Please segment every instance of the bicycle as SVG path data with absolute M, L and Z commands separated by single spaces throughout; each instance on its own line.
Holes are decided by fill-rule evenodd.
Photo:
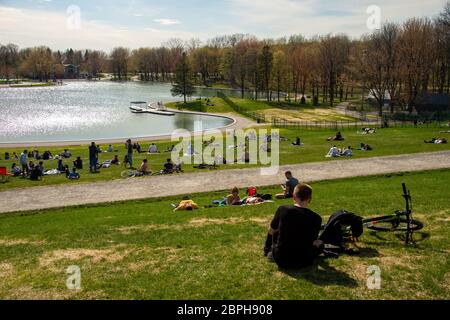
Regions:
M 402 183 L 403 193 L 402 197 L 405 199 L 405 211 L 396 210 L 393 214 L 369 218 L 362 219 L 362 225 L 370 230 L 382 232 L 405 232 L 406 235 L 405 240 L 405 245 L 413 241 L 413 232 L 423 229 L 424 224 L 420 221 L 412 218 L 412 201 L 410 191 L 406 189 L 405 183 Z M 345 240 L 344 242 L 352 242 L 353 237 L 350 226 L 344 225 L 342 227 L 342 235 Z M 321 229 L 325 228 L 326 224 L 324 224 Z
M 414 231 L 417 231 L 422 229 L 424 225 L 421 221 L 412 218 L 412 199 L 410 193 L 410 191 L 406 189 L 406 184 L 402 182 L 403 194 L 402 196 L 405 200 L 405 210 L 401 211 L 397 210 L 393 214 L 371 218 L 363 219 L 363 226 L 371 230 L 385 232 L 395 232 L 400 231 L 406 233 L 405 244 L 407 244 L 414 241 L 412 237 Z
M 137 170 L 129 169 L 127 169 L 121 172 L 121 176 L 122 178 L 126 178 L 137 177 L 143 176 L 145 175 L 141 172 Z

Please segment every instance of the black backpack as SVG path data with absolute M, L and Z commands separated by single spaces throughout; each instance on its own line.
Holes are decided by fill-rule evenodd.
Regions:
M 363 233 L 363 229 L 362 218 L 353 213 L 343 210 L 339 210 L 332 214 L 319 237 L 325 244 L 329 244 L 340 247 L 345 241 L 347 237 L 351 236 L 355 237 L 359 237 Z

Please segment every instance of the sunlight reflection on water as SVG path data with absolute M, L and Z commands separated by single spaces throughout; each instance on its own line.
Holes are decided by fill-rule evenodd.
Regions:
M 230 123 L 229 119 L 207 116 L 178 114 L 173 117 L 162 116 L 147 114 L 132 114 L 128 108 L 130 101 L 172 101 L 178 99 L 171 96 L 170 92 L 171 84 L 151 84 L 100 82 L 71 82 L 63 86 L 35 88 L 16 88 L 0 89 L 0 142 L 46 141 L 98 139 L 151 136 L 161 134 L 170 134 L 174 130 L 180 128 L 193 130 L 195 121 L 201 120 L 204 129 L 214 128 L 224 126 Z

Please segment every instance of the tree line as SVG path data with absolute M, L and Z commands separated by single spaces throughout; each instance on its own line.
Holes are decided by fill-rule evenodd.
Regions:
M 317 36 L 308 39 L 300 35 L 274 39 L 259 39 L 250 35 L 239 34 L 215 37 L 203 43 L 196 39 L 184 42 L 178 39 L 172 39 L 158 47 L 133 49 L 118 47 L 107 53 L 97 50 L 79 50 L 53 51 L 45 46 L 21 49 L 15 44 L 0 45 L 0 76 L 6 80 L 23 77 L 46 81 L 63 76 L 63 64 L 74 64 L 91 76 L 96 78 L 101 73 L 110 73 L 116 80 L 128 80 L 130 75 L 138 76 L 141 81 L 175 81 L 178 86 L 177 92 L 194 84 L 207 86 L 217 83 L 223 83 L 240 90 L 243 97 L 245 91 L 252 91 L 255 99 L 286 100 L 304 103 L 308 95 L 314 104 L 318 104 L 320 99 L 332 105 L 354 95 L 355 89 L 371 94 L 378 103 L 380 114 L 388 96 L 392 110 L 397 105 L 412 107 L 420 95 L 427 92 L 450 93 L 450 2 L 448 2 L 441 13 L 434 18 L 412 18 L 401 24 L 385 23 L 381 29 L 357 39 L 351 39 L 344 34 Z

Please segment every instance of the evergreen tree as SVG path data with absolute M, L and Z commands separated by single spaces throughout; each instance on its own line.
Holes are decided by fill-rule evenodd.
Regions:
M 186 53 L 184 52 L 179 62 L 177 63 L 175 73 L 175 80 L 171 92 L 173 96 L 184 96 L 184 103 L 186 103 L 186 96 L 191 96 L 195 93 L 195 89 L 193 85 L 193 82 L 191 68 Z

